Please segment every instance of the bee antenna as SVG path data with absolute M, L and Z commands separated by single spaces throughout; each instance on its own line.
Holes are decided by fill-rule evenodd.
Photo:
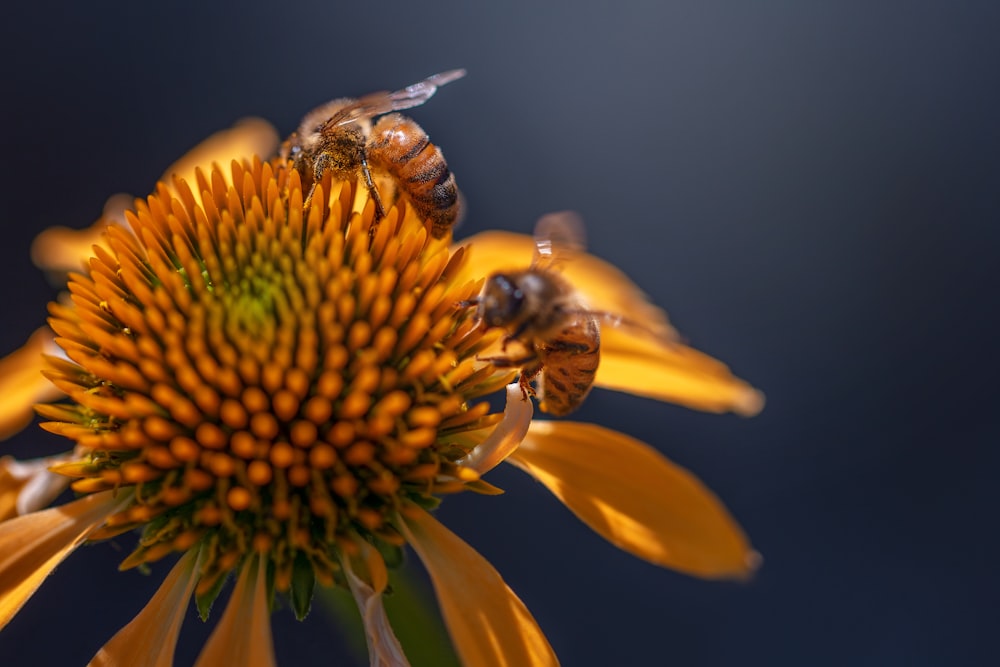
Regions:
M 456 302 L 456 306 L 459 308 L 467 308 L 473 306 L 478 305 L 480 301 L 479 297 L 475 298 Z

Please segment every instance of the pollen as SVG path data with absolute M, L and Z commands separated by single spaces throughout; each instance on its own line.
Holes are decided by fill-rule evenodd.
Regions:
M 409 503 L 430 506 L 474 477 L 455 464 L 469 446 L 461 434 L 499 420 L 483 397 L 501 388 L 512 377 L 475 358 L 484 334 L 461 303 L 473 297 L 479 285 L 453 283 L 463 256 L 429 234 L 429 224 L 402 203 L 377 221 L 364 185 L 323 179 L 306 209 L 298 173 L 285 162 L 256 160 L 197 174 L 196 183 L 164 184 L 126 215 L 130 229 L 112 226 L 84 272 L 70 276 L 71 302 L 50 305 L 50 322 L 68 359 L 51 359 L 47 376 L 70 397 L 68 403 L 38 407 L 49 430 L 77 441 L 80 459 L 59 465 L 79 494 L 118 488 L 132 499 L 96 536 L 105 538 L 135 527 L 144 529 L 139 544 L 121 567 L 135 567 L 202 544 L 204 557 L 198 595 L 211 595 L 221 578 L 253 553 L 267 553 L 278 591 L 291 586 L 293 564 L 310 563 L 317 581 L 339 581 L 337 550 L 353 551 L 362 540 L 391 549 L 402 542 L 391 521 Z

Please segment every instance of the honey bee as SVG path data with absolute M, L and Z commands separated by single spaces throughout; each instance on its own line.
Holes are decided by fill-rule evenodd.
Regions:
M 465 70 L 458 69 L 436 74 L 396 92 L 376 92 L 357 99 L 347 98 L 336 99 L 315 109 L 304 117 L 298 129 L 281 146 L 280 157 L 291 160 L 303 178 L 303 186 L 311 184 L 306 200 L 308 206 L 316 185 L 328 170 L 340 178 L 356 177 L 360 173 L 374 202 L 376 221 L 386 216 L 386 207 L 380 194 L 380 187 L 390 204 L 402 193 L 421 216 L 431 221 L 431 233 L 436 239 L 445 237 L 458 219 L 460 206 L 459 195 L 454 176 L 450 171 L 439 148 L 431 143 L 426 133 L 412 120 L 394 112 L 423 104 L 443 85 L 465 76 Z M 372 171 L 381 177 L 377 187 Z M 372 118 L 382 116 L 373 126 Z
M 524 397 L 538 395 L 540 410 L 558 416 L 568 415 L 579 407 L 591 389 L 600 360 L 600 319 L 618 319 L 606 314 L 588 310 L 570 283 L 559 274 L 557 264 L 584 249 L 582 224 L 574 213 L 564 212 L 542 216 L 535 228 L 536 254 L 531 266 L 525 269 L 495 273 L 487 279 L 479 296 L 465 305 L 477 305 L 476 315 L 487 327 L 501 327 L 508 330 L 503 345 L 504 352 L 511 341 L 517 341 L 525 351 L 524 355 L 484 358 L 499 367 L 520 367 L 519 383 Z M 530 385 L 536 380 L 537 392 Z

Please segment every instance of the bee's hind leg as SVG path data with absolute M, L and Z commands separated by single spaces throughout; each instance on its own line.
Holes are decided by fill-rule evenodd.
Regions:
M 543 366 L 540 360 L 536 360 L 536 362 L 530 365 L 522 366 L 519 378 L 519 386 L 522 392 L 522 399 L 527 400 L 529 396 L 536 397 L 537 393 L 531 384 L 541 371 Z

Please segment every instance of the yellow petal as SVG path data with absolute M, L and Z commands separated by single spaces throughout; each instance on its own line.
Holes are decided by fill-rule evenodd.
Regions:
M 62 506 L 11 519 L 0 524 L 0 629 L 5 626 L 53 570 L 98 527 L 127 501 L 127 496 L 114 497 L 111 491 L 90 495 Z
M 458 461 L 459 465 L 471 468 L 481 475 L 492 469 L 506 458 L 520 443 L 527 432 L 533 412 L 532 402 L 524 398 L 519 384 L 515 382 L 506 386 L 506 406 L 502 420 L 495 426 L 489 436 L 478 445 L 467 455 Z
M 265 160 L 275 153 L 278 143 L 278 135 L 273 126 L 265 120 L 258 118 L 247 118 L 238 122 L 231 128 L 214 133 L 189 151 L 180 159 L 165 170 L 162 179 L 172 189 L 172 176 L 176 176 L 186 181 L 196 196 L 200 194 L 196 190 L 195 172 L 199 167 L 208 175 L 213 163 L 217 163 L 227 170 L 232 160 L 248 159 L 256 155 Z
M 6 456 L 0 459 L 0 522 L 19 515 L 17 507 L 17 502 L 25 482 L 13 473 L 10 466 L 15 462 L 12 457 Z
M 448 629 L 463 664 L 478 667 L 502 666 L 521 667 L 559 664 L 557 658 L 531 614 L 488 561 L 422 509 L 412 508 L 403 518 L 400 528 L 428 570 Z
M 690 408 L 713 412 L 731 411 L 744 416 L 754 416 L 764 407 L 764 397 L 762 393 L 732 374 L 726 366 L 713 358 L 683 344 L 664 341 L 653 341 L 626 327 L 603 327 L 601 334 L 601 358 L 594 385 L 683 405 Z
M 352 565 L 351 558 L 345 557 L 342 561 L 345 575 L 362 617 L 363 625 L 365 631 L 371 667 L 405 667 L 409 663 L 401 646 L 393 631 L 384 607 L 382 595 L 388 583 L 388 575 L 384 561 L 375 549 L 367 544 L 362 544 L 362 552 L 357 569 Z
M 718 499 L 689 472 L 673 464 L 648 445 L 617 432 L 595 425 L 572 422 L 535 421 L 521 447 L 508 458 L 509 462 L 529 473 L 543 484 L 583 521 L 613 544 L 645 560 L 692 575 L 709 578 L 746 577 L 759 562 L 759 556 L 750 546 L 743 532 Z
M 244 566 L 224 613 L 200 654 L 194 667 L 217 667 L 221 665 L 238 665 L 248 667 L 276 667 L 271 631 L 266 580 L 266 562 L 261 558 L 255 558 Z
M 611 264 L 592 255 L 580 253 L 573 255 L 571 260 L 559 265 L 559 271 L 581 294 L 590 309 L 618 316 L 639 324 L 646 330 L 642 335 L 671 341 L 677 338 L 677 333 L 669 323 L 665 311 L 650 302 L 644 292 L 621 271 Z M 462 242 L 468 255 L 457 278 L 458 282 L 478 280 L 498 271 L 527 268 L 533 261 L 536 245 L 532 236 L 496 231 L 489 231 L 472 236 Z
M 35 403 L 51 400 L 63 394 L 40 372 L 44 369 L 43 354 L 56 352 L 56 348 L 51 331 L 46 326 L 35 331 L 24 346 L 0 360 L 0 396 L 3 396 L 3 406 L 0 410 L 0 440 L 9 437 L 31 422 L 34 415 L 33 407 Z
M 173 191 L 173 175 L 186 180 L 199 202 L 200 194 L 197 190 L 195 171 L 199 167 L 208 174 L 214 162 L 226 169 L 232 160 L 248 159 L 256 155 L 265 159 L 274 154 L 278 143 L 278 136 L 275 130 L 267 121 L 257 118 L 248 118 L 240 121 L 231 128 L 213 134 L 193 148 L 164 172 L 161 180 Z M 32 258 L 37 266 L 51 272 L 59 273 L 84 268 L 86 258 L 93 256 L 92 245 L 104 245 L 104 231 L 110 223 L 125 225 L 124 210 L 132 208 L 134 200 L 130 195 L 118 194 L 107 200 L 102 217 L 87 229 L 79 230 L 63 227 L 54 227 L 43 232 L 36 237 L 32 247 Z
M 198 558 L 198 550 L 193 550 L 185 554 L 172 569 L 154 596 L 138 615 L 106 644 L 89 663 L 89 667 L 171 667 L 181 625 L 188 608 L 188 604 L 196 582 L 195 569 Z
M 107 249 L 104 234 L 109 224 L 126 225 L 124 211 L 133 207 L 134 197 L 120 192 L 107 200 L 101 217 L 90 226 L 80 230 L 61 226 L 54 226 L 43 231 L 36 236 L 31 247 L 31 257 L 36 266 L 59 276 L 65 272 L 83 269 L 86 265 L 86 259 L 94 255 L 92 246 L 98 245 Z
M 66 477 L 49 472 L 49 466 L 68 460 L 73 454 L 69 453 L 63 455 L 17 462 L 13 457 L 7 456 L 0 458 L 0 522 L 11 518 L 40 510 L 57 497 L 68 485 L 70 480 Z

